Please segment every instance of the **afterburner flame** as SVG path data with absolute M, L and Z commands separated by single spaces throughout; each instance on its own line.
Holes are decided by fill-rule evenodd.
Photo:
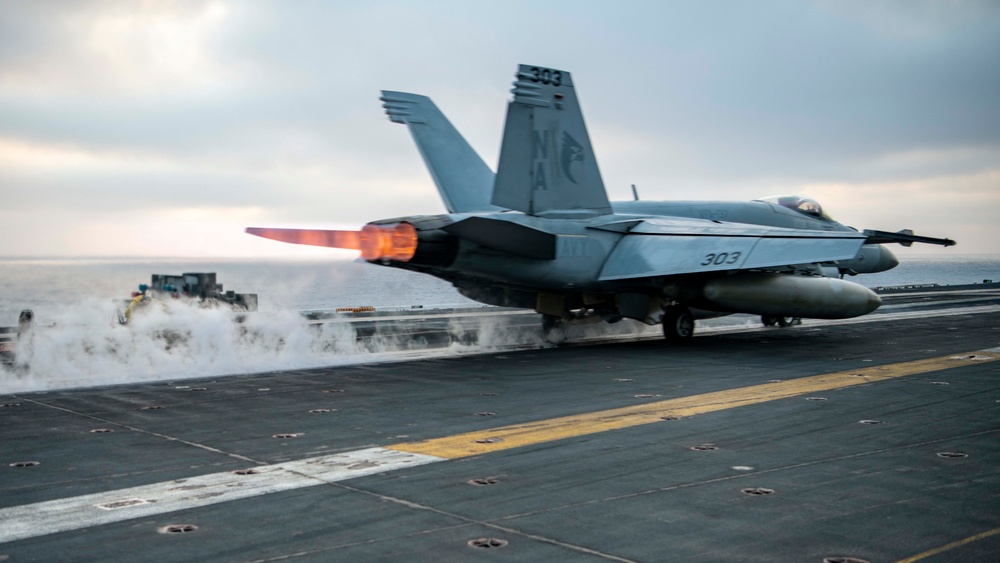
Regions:
M 380 260 L 390 260 L 404 262 L 409 261 L 415 254 L 417 246 L 417 231 L 411 224 L 403 222 L 388 224 L 368 224 L 360 231 L 351 231 L 300 229 L 256 228 L 246 228 L 247 233 L 269 239 L 288 243 L 356 250 L 360 250 L 363 259 L 371 261 Z
M 269 239 L 288 243 L 357 250 L 361 250 L 360 233 L 356 231 L 318 230 L 300 229 L 259 228 L 246 228 L 247 233 Z
M 404 262 L 408 261 L 414 256 L 417 246 L 417 235 L 416 230 L 410 223 L 401 223 L 380 225 L 369 224 L 364 227 L 360 234 L 360 249 L 365 260 L 391 260 Z

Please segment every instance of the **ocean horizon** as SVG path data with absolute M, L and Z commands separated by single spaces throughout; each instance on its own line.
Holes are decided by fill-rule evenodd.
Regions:
M 15 324 L 20 310 L 32 309 L 39 320 L 80 303 L 107 302 L 110 311 L 143 283 L 148 284 L 152 274 L 181 274 L 187 272 L 217 272 L 217 280 L 226 290 L 258 294 L 260 311 L 322 310 L 344 307 L 475 306 L 479 304 L 464 297 L 447 282 L 427 275 L 379 266 L 356 260 L 312 258 L 237 258 L 95 257 L 0 257 L 0 277 L 3 287 L 0 297 L 0 326 Z M 886 272 L 846 277 L 850 281 L 872 288 L 921 284 L 960 285 L 982 283 L 987 280 L 1000 281 L 1000 254 L 929 254 L 901 256 L 899 266 Z

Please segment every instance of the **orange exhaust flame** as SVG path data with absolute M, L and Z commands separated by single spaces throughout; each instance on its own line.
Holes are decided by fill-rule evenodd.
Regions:
M 269 239 L 288 243 L 357 250 L 361 250 L 360 233 L 355 231 L 318 230 L 296 229 L 262 228 L 247 228 L 246 233 Z
M 417 231 L 410 223 L 399 223 L 382 225 L 368 224 L 360 232 L 354 231 L 260 228 L 246 228 L 247 233 L 269 239 L 289 243 L 357 250 L 361 251 L 363 259 L 371 261 L 380 260 L 408 261 L 416 254 L 417 242 Z

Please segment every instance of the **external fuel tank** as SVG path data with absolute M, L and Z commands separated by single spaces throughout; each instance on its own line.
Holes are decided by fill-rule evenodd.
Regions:
M 865 315 L 877 309 L 881 304 L 881 298 L 868 288 L 841 279 L 824 277 L 753 272 L 712 279 L 703 284 L 700 302 L 696 306 L 712 310 L 761 315 L 790 316 L 809 318 L 832 319 L 849 318 Z

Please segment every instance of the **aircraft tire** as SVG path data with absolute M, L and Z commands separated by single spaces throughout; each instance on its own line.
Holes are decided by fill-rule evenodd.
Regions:
M 794 318 L 792 317 L 768 315 L 765 315 L 761 317 L 762 324 L 766 327 L 771 327 L 775 326 L 784 327 L 788 327 L 794 324 Z
M 695 321 L 693 315 L 687 307 L 682 305 L 674 305 L 669 307 L 664 311 L 663 322 L 663 329 L 665 340 L 669 343 L 681 343 L 689 341 L 693 337 L 695 325 Z

